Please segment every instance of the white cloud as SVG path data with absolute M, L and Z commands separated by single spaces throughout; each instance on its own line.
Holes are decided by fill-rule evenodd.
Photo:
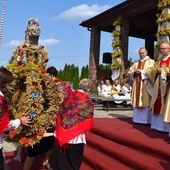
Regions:
M 41 40 L 40 38 L 39 43 L 39 45 L 48 46 L 53 45 L 60 42 L 59 40 L 55 39 L 49 39 Z M 13 40 L 8 43 L 3 46 L 7 47 L 16 47 L 24 43 L 22 40 Z
M 85 20 L 94 16 L 112 7 L 108 5 L 100 6 L 96 4 L 92 5 L 93 6 L 89 6 L 86 4 L 81 4 L 81 5 L 74 7 L 72 7 L 72 8 L 65 11 L 59 14 L 59 15 L 53 18 L 57 20 L 60 19 L 77 20 Z
M 39 43 L 39 45 L 48 46 L 53 45 L 60 42 L 59 40 L 55 39 L 49 39 L 41 40 L 40 38 Z
M 23 41 L 19 40 L 13 40 L 8 43 L 4 45 L 6 46 L 9 47 L 17 46 L 16 47 L 22 44 L 23 43 L 25 43 Z

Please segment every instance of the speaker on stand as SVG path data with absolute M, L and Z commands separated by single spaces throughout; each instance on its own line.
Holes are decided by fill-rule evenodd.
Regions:
M 110 64 L 112 63 L 112 53 L 106 52 L 107 53 L 103 53 L 103 63 L 105 63 L 106 65 L 106 70 L 107 68 L 107 64 Z

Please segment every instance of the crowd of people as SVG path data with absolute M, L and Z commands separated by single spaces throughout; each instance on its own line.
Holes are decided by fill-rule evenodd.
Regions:
M 133 64 L 129 69 L 128 73 L 132 80 L 132 87 L 128 86 L 130 85 L 126 83 L 122 87 L 116 79 L 113 85 L 111 85 L 110 81 L 106 79 L 106 82 L 99 83 L 98 90 L 98 95 L 105 97 L 113 97 L 122 93 L 125 95 L 126 93 L 130 94 L 131 99 L 131 103 L 133 110 L 133 122 L 143 124 L 149 124 L 152 129 L 163 132 L 169 132 L 168 139 L 168 143 L 170 143 L 170 102 L 169 98 L 170 88 L 170 45 L 169 43 L 164 42 L 160 44 L 160 54 L 156 60 L 152 59 L 148 56 L 147 49 L 142 46 L 139 50 L 139 60 L 133 63 Z
M 123 99 L 131 99 L 131 96 L 132 88 L 129 83 L 125 82 L 122 86 L 120 83 L 118 79 L 116 79 L 112 84 L 111 81 L 108 79 L 107 78 L 104 82 L 104 80 L 100 80 L 97 88 L 98 94 L 99 96 L 106 97 L 113 97 L 114 99 L 122 99 L 122 101 L 118 100 L 118 101 L 115 100 L 114 103 L 117 104 L 125 103 L 125 105 L 128 104 L 126 105 L 131 105 L 131 102 L 128 101 L 124 102 Z M 118 105 L 116 106 L 120 106 L 122 105 Z
M 53 80 L 60 84 L 61 82 L 60 90 L 64 93 L 64 98 L 56 117 L 56 123 L 48 129 L 40 143 L 37 143 L 32 147 L 23 148 L 22 146 L 18 146 L 18 152 L 16 155 L 15 160 L 21 162 L 22 160 L 22 153 L 23 149 L 27 149 L 27 157 L 24 166 L 24 170 L 31 170 L 33 166 L 35 159 L 38 155 L 44 154 L 43 166 L 48 170 L 79 170 L 83 159 L 84 146 L 86 143 L 86 135 L 88 131 L 92 130 L 93 126 L 93 114 L 94 110 L 93 103 L 90 97 L 93 90 L 93 81 L 87 78 L 82 79 L 79 83 L 79 88 L 76 90 L 72 90 L 70 82 L 64 82 L 56 77 L 57 71 L 55 67 L 51 67 L 46 70 L 53 78 Z M 133 63 L 133 64 L 129 69 L 128 74 L 132 77 L 133 83 L 131 87 L 126 81 L 122 86 L 117 78 L 112 84 L 110 80 L 101 80 L 97 88 L 99 96 L 106 97 L 112 97 L 116 99 L 119 97 L 123 96 L 131 99 L 131 104 L 133 108 L 133 123 L 150 124 L 151 128 L 163 132 L 167 132 L 169 133 L 168 137 L 170 138 L 170 110 L 170 102 L 169 98 L 170 88 L 170 45 L 167 43 L 161 43 L 160 48 L 161 56 L 155 61 L 148 56 L 146 48 L 142 47 L 139 50 L 139 60 Z M 0 167 L 4 167 L 3 156 L 3 140 L 4 132 L 24 125 L 28 126 L 32 123 L 30 117 L 23 117 L 13 120 L 9 120 L 9 114 L 10 112 L 7 101 L 5 99 L 4 94 L 8 85 L 13 81 L 13 76 L 11 72 L 2 66 L 0 69 L 0 142 Z

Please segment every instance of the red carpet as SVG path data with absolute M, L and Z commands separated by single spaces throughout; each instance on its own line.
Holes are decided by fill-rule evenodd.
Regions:
M 8 170 L 23 170 L 24 162 L 24 161 L 26 157 L 26 151 L 25 154 L 23 154 L 23 158 L 24 158 L 22 162 L 18 162 L 14 160 L 14 158 L 16 154 L 16 152 L 5 152 L 5 156 L 6 162 L 8 165 L 10 169 Z M 44 155 L 40 156 L 36 158 L 34 166 L 31 170 L 45 170 L 42 166 L 43 156 Z
M 150 129 L 150 126 L 146 125 L 134 124 L 131 120 L 131 118 L 123 118 L 119 119 L 111 118 L 96 118 L 94 122 L 94 129 L 93 133 L 88 134 L 87 139 L 87 145 L 85 148 L 84 159 L 80 170 L 170 170 L 170 144 L 167 144 L 166 140 L 168 135 L 167 133 L 163 133 Z M 13 161 L 14 153 L 5 153 L 7 162 L 11 170 L 22 170 L 23 166 L 23 163 L 19 163 L 15 161 Z M 37 158 L 35 165 L 33 170 L 44 170 L 41 166 L 43 157 L 42 156 Z
M 153 130 L 151 130 L 149 125 L 145 125 L 135 124 L 132 122 L 131 118 L 111 119 L 105 118 L 107 119 L 103 119 L 97 118 L 99 119 L 95 119 L 95 126 L 93 134 L 89 134 L 87 140 L 88 144 L 85 150 L 84 159 L 81 170 L 87 170 L 85 167 L 86 165 L 91 166 L 88 170 L 170 170 L 170 144 L 167 144 L 166 140 L 168 135 L 167 133 L 163 133 Z

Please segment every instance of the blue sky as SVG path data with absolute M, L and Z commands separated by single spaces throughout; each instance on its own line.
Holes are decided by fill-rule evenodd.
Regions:
M 38 19 L 40 23 L 41 31 L 39 42 L 39 45 L 43 45 L 49 54 L 49 61 L 47 66 L 54 66 L 59 69 L 63 69 L 65 64 L 73 64 L 80 67 L 85 66 L 90 63 L 89 62 L 90 32 L 86 28 L 79 25 L 83 20 L 86 20 L 124 1 L 125 0 L 29 0 L 25 1 L 17 0 L 7 0 L 2 39 L 0 50 L 0 64 L 5 66 L 10 59 L 13 53 L 14 49 L 25 41 L 25 34 L 24 32 L 27 26 L 27 23 L 30 18 L 34 18 Z M 102 56 L 104 52 L 112 52 L 111 42 L 112 40 L 112 35 L 108 33 L 102 32 L 101 35 L 100 58 L 100 64 L 102 64 Z M 129 45 L 129 56 L 135 60 L 139 57 L 137 52 L 138 48 L 144 45 L 143 40 L 133 39 L 135 38 L 130 38 Z M 0 0 L 0 14 L 2 15 L 3 4 L 3 0 Z

